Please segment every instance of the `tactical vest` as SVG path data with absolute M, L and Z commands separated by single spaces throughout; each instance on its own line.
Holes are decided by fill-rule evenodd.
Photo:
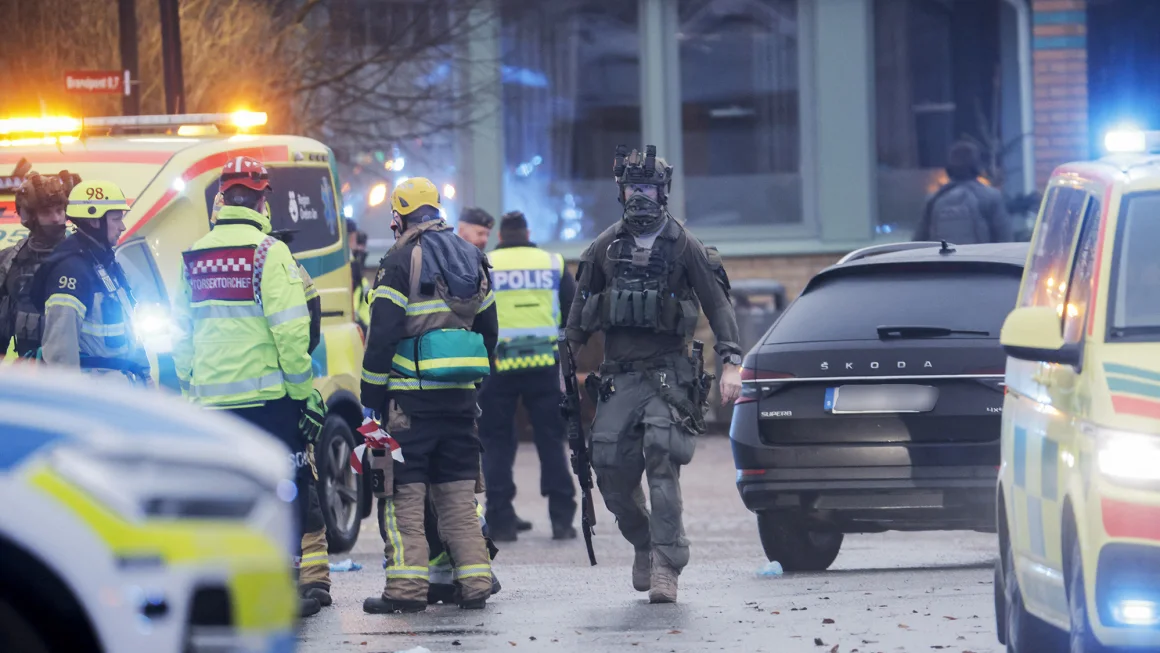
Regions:
M 581 315 L 581 327 L 588 332 L 613 328 L 631 328 L 645 330 L 660 334 L 678 335 L 687 338 L 694 334 L 701 311 L 688 285 L 673 287 L 675 264 L 674 241 L 658 236 L 651 249 L 638 248 L 632 236 L 620 236 L 609 245 L 603 263 L 603 272 L 606 280 L 605 289 L 587 298 Z
M 497 249 L 491 254 L 492 278 L 499 321 L 499 341 L 496 348 L 496 367 L 499 372 L 555 366 L 557 359 L 557 338 L 561 312 L 559 301 L 559 288 L 564 269 L 563 257 L 529 246 Z
M 0 280 L 6 291 L 0 301 L 0 332 L 6 333 L 15 339 L 15 352 L 22 357 L 34 357 L 41 343 L 44 316 L 32 300 L 32 283 L 36 272 L 51 253 L 38 251 L 30 246 L 30 240 L 26 238 L 14 245 L 14 253 L 0 265 Z
M 482 336 L 471 330 L 475 318 L 485 307 L 491 291 L 486 276 L 482 275 L 477 291 L 469 298 L 459 298 L 452 296 L 442 276 L 436 276 L 433 284 L 422 283 L 424 264 L 438 268 L 439 262 L 430 259 L 425 263 L 421 235 L 428 231 L 445 231 L 451 228 L 440 220 L 432 220 L 411 229 L 395 246 L 399 247 L 414 241 L 410 263 L 410 287 L 405 302 L 404 338 L 398 343 L 392 363 L 393 372 L 388 381 L 388 391 L 399 391 L 443 389 L 474 389 L 474 384 L 489 374 L 490 365 Z

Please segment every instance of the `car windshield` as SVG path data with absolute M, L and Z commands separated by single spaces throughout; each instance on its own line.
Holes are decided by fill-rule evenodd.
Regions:
M 1021 277 L 1021 269 L 1010 265 L 1008 271 L 996 266 L 973 266 L 941 264 L 936 270 L 929 266 L 914 266 L 903 269 L 893 266 L 864 270 L 855 275 L 836 276 L 805 293 L 794 302 L 774 327 L 771 338 L 776 343 L 880 339 L 879 327 L 933 327 L 940 332 L 923 335 L 953 338 L 997 337 L 1006 316 L 1015 305 Z M 909 335 L 904 328 L 901 336 Z
M 1157 245 L 1160 241 L 1160 192 L 1126 194 L 1119 221 L 1116 237 L 1113 278 L 1110 337 L 1155 340 L 1160 339 L 1160 258 Z

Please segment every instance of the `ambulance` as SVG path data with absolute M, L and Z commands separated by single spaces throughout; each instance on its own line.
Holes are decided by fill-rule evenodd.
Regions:
M 1097 161 L 1067 164 L 1055 170 L 1046 188 L 1017 302 L 1002 327 L 1001 342 L 1007 353 L 997 504 L 1000 556 L 995 571 L 995 600 L 998 637 L 1011 653 L 1064 650 L 1076 653 L 1110 650 L 1160 651 L 1160 132 L 1122 131 L 1107 134 L 1108 156 Z
M 290 653 L 296 649 L 297 594 L 291 571 L 294 542 L 292 469 L 289 450 L 277 439 L 228 414 L 201 410 L 180 399 L 117 383 L 93 384 L 91 376 L 32 366 L 12 366 L 0 373 L 0 598 L 0 651 L 15 653 L 102 652 L 195 653 L 209 651 L 248 653 Z
M 322 341 L 313 354 L 315 384 L 328 403 L 330 414 L 315 452 L 319 476 L 318 486 L 331 551 L 347 551 L 354 545 L 362 518 L 370 513 L 370 492 L 348 463 L 356 443 L 354 433 L 364 419 L 359 398 L 363 337 L 353 318 L 352 276 L 339 180 L 333 153 L 326 145 L 309 138 L 259 133 L 267 120 L 266 113 L 243 111 L 233 113 L 95 118 L 48 117 L 0 120 L 0 248 L 12 245 L 26 233 L 15 212 L 14 195 L 22 174 L 29 169 L 48 175 L 67 170 L 86 180 L 108 180 L 122 188 L 131 207 L 117 254 L 137 300 L 133 327 L 145 346 L 159 387 L 178 390 L 172 355 L 171 297 L 178 287 L 183 251 L 210 230 L 209 217 L 221 168 L 231 157 L 250 156 L 266 163 L 273 190 L 268 200 L 274 229 L 295 232 L 289 248 L 311 276 L 322 300 Z

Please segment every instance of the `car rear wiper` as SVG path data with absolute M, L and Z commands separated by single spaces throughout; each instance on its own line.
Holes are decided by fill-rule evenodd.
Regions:
M 954 335 L 968 335 L 986 337 L 990 335 L 989 331 L 952 329 L 945 327 L 913 325 L 898 325 L 896 326 L 877 326 L 877 332 L 880 339 L 895 338 L 923 338 L 942 337 Z

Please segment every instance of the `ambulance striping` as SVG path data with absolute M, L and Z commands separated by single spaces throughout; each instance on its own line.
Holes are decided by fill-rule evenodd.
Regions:
M 1116 413 L 1130 414 L 1157 419 L 1160 419 L 1160 401 L 1131 396 L 1120 394 L 1112 394 L 1111 398 L 1113 407 Z
M 1057 442 L 1047 438 L 1043 438 L 1041 446 L 1041 493 L 1043 500 L 1058 501 L 1058 471 L 1059 447 Z
M 1141 539 L 1160 541 L 1160 506 L 1149 506 L 1113 500 L 1105 497 L 1101 499 L 1101 506 L 1104 528 L 1109 537 Z
M 1027 432 L 1025 428 L 1019 427 L 1015 427 L 1014 432 L 1014 469 L 1015 485 L 1018 487 L 1025 487 L 1026 475 L 1026 464 Z
M 184 171 L 178 178 L 186 182 L 212 170 L 222 168 L 229 159 L 235 156 L 247 156 L 259 159 L 264 162 L 271 161 L 289 161 L 289 146 L 264 146 L 235 149 L 210 155 L 196 162 Z M 141 218 L 128 229 L 122 237 L 120 243 L 127 240 L 154 217 L 171 201 L 178 195 L 178 191 L 170 183 L 165 192 Z

